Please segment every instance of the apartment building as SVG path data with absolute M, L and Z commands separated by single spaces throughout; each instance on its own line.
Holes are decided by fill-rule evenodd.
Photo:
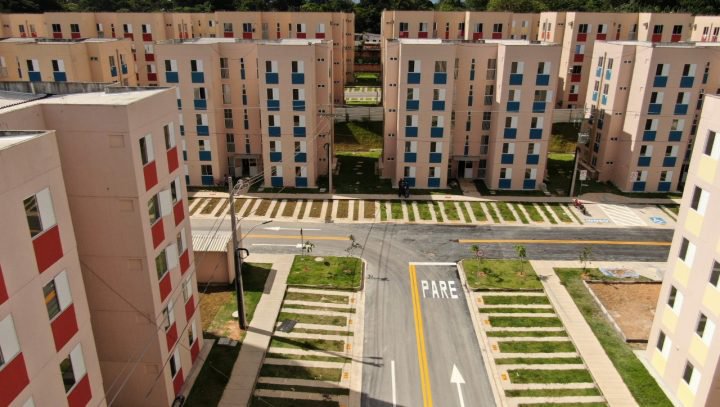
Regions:
M 22 287 L 29 297 L 17 301 L 29 301 L 30 292 L 64 269 L 68 279 L 55 279 L 61 319 L 68 308 L 68 281 L 79 322 L 84 321 L 85 296 L 89 309 L 98 363 L 88 359 L 93 346 L 82 344 L 88 372 L 100 370 L 107 402 L 120 405 L 149 406 L 169 405 L 183 389 L 184 381 L 197 359 L 202 341 L 200 317 L 196 310 L 198 299 L 184 179 L 181 171 L 175 91 L 169 89 L 135 90 L 108 87 L 108 91 L 51 97 L 7 107 L 0 112 L 0 127 L 12 129 L 53 129 L 57 142 L 63 178 L 55 177 L 57 191 L 36 179 L 21 184 L 17 174 L 45 167 L 31 167 L 29 159 L 8 162 L 14 165 L 5 184 L 22 186 L 1 203 L 8 206 L 8 216 L 16 211 L 15 197 L 23 199 L 31 229 L 41 230 L 33 242 L 36 254 L 39 248 L 49 253 L 40 257 L 43 266 L 62 249 L 72 253 L 76 242 L 62 230 L 75 231 L 79 264 L 60 264 L 42 272 L 36 285 Z M 19 277 L 8 277 L 24 258 L 17 252 L 30 249 L 23 244 L 18 250 L 6 253 L 10 261 L 2 266 L 6 286 L 14 293 L 21 281 Z M 12 248 L 21 233 L 18 215 L 5 224 L 18 229 L 17 233 L 2 235 L 14 242 L 2 246 Z M 55 229 L 44 230 L 48 201 L 54 204 L 57 215 L 48 217 L 48 228 L 57 222 Z M 21 349 L 25 325 L 31 321 L 15 319 Z M 49 165 L 53 164 L 50 153 L 41 155 L 34 149 L 25 156 L 42 158 Z M 72 369 L 78 366 L 78 379 L 82 379 L 82 365 L 71 357 Z M 99 380 L 89 377 L 96 394 L 101 395 Z M 27 199 L 33 192 L 37 195 L 35 209 Z M 75 340 L 60 348 L 63 352 L 79 343 Z M 73 275 L 72 270 L 82 270 L 82 277 Z M 36 334 L 27 347 L 38 341 Z M 51 297 L 45 292 L 49 310 Z M 60 361 L 68 355 L 59 352 Z M 67 205 L 62 196 L 67 191 Z
M 0 406 L 37 406 L 66 404 L 70 406 L 105 405 L 102 377 L 95 344 L 86 294 L 71 217 L 55 132 L 51 130 L 17 131 L 2 130 L 0 134 L 0 220 L 3 232 L 0 236 L 0 384 Z M 10 98 L 8 102 L 23 102 Z
M 717 339 L 716 327 L 720 324 L 720 242 L 715 228 L 720 220 L 720 175 L 718 163 L 720 159 L 720 118 L 716 113 L 720 107 L 720 98 L 708 95 L 705 99 L 690 163 L 690 167 L 671 248 L 646 353 L 652 367 L 661 378 L 666 387 L 683 406 L 711 406 L 720 404 L 720 389 L 718 385 L 720 370 L 720 343 Z
M 333 78 L 327 74 L 331 70 L 333 45 L 330 41 L 317 39 L 294 39 L 239 42 L 231 38 L 205 38 L 183 41 L 171 41 L 157 45 L 158 58 L 162 63 L 160 84 L 176 87 L 182 151 L 185 159 L 186 182 L 191 185 L 214 185 L 230 174 L 237 177 L 262 177 L 264 185 L 309 188 L 317 187 L 318 175 L 327 175 L 329 146 L 332 142 L 333 122 Z
M 110 83 L 115 82 L 129 86 L 137 86 L 135 64 L 129 63 L 133 55 L 129 41 L 110 39 L 79 39 L 61 40 L 42 38 L 15 38 L 0 39 L 0 81 L 25 81 L 38 82 L 42 81 L 61 82 L 87 82 Z
M 3 37 L 69 39 L 92 38 L 125 38 L 131 42 L 134 70 L 137 82 L 142 86 L 157 85 L 161 82 L 158 77 L 160 67 L 155 55 L 156 42 L 177 39 L 208 38 L 234 38 L 241 40 L 318 39 L 332 42 L 332 72 L 335 103 L 342 103 L 344 99 L 343 85 L 353 80 L 354 52 L 354 14 L 341 12 L 227 12 L 219 11 L 212 13 L 183 13 L 165 12 L 145 13 L 97 12 L 22 14 L 0 14 Z
M 581 162 L 599 181 L 610 181 L 623 191 L 648 192 L 682 191 L 689 150 L 697 128 L 697 122 L 705 93 L 715 93 L 720 84 L 714 71 L 717 67 L 717 45 L 670 44 L 633 41 L 610 41 L 596 43 L 591 63 L 592 72 L 587 99 L 590 141 L 581 148 Z
M 412 186 L 419 188 L 446 188 L 449 178 L 482 179 L 490 189 L 539 189 L 543 179 L 554 104 L 554 93 L 561 49 L 558 45 L 517 40 L 488 40 L 483 42 L 469 43 L 436 39 L 401 39 L 386 42 L 384 57 L 384 95 L 385 131 L 383 158 L 381 163 L 382 175 L 397 183 L 402 177 Z

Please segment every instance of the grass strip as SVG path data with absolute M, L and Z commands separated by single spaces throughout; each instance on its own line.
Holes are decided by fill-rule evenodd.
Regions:
M 589 383 L 593 382 L 592 378 L 587 370 L 583 369 L 555 370 L 514 369 L 508 370 L 508 374 L 512 383 L 520 383 L 524 384 L 529 383 Z
M 347 326 L 347 317 L 341 316 L 310 315 L 308 314 L 296 314 L 288 312 L 281 312 L 278 317 L 278 321 L 293 320 L 299 323 L 325 325 L 340 326 Z
M 266 353 L 266 358 L 282 359 L 289 360 L 298 360 L 319 361 L 334 362 L 343 363 L 351 361 L 351 358 L 345 357 L 324 356 L 310 355 L 303 355 L 280 353 Z
M 480 202 L 471 202 L 470 204 L 471 208 L 476 220 L 479 221 L 486 221 L 487 219 L 486 215 L 484 211 Z
M 564 337 L 568 334 L 564 331 L 490 331 L 486 332 L 488 337 Z
M 529 262 L 522 262 L 519 260 L 511 260 L 489 259 L 479 261 L 475 259 L 466 259 L 461 262 L 467 278 L 469 287 L 474 290 L 493 289 L 520 290 L 542 290 L 542 284 Z
M 353 220 L 357 221 L 359 218 L 359 214 L 360 200 L 355 200 L 353 203 Z
M 349 304 L 349 297 L 340 295 L 331 295 L 319 294 L 296 292 L 286 292 L 285 300 L 305 301 L 312 302 L 319 302 L 337 304 Z
M 562 205 L 558 203 L 550 203 L 552 204 L 548 204 L 559 220 L 564 223 L 572 223 L 572 220 L 567 214 L 562 207 Z
M 457 207 L 453 201 L 448 201 L 446 202 L 442 202 L 441 204 L 443 205 L 445 213 L 447 219 L 453 221 L 457 221 L 460 219 Z
M 295 200 L 289 200 L 287 201 L 286 202 L 285 207 L 282 213 L 283 218 L 284 217 L 290 217 L 294 215 L 295 209 L 297 205 L 297 201 Z
M 581 277 L 582 269 L 554 269 L 557 275 L 570 294 L 608 356 L 639 405 L 648 406 L 668 406 L 672 405 L 656 382 L 637 358 L 632 350 L 619 335 L 604 315 L 584 285 Z
M 263 365 L 260 370 L 259 377 L 279 377 L 312 380 L 318 380 L 338 382 L 340 381 L 342 370 L 335 368 L 321 368 L 292 366 L 270 365 Z
M 502 341 L 498 343 L 500 351 L 506 353 L 546 353 L 569 352 L 575 352 L 575 348 L 571 341 L 556 342 L 554 341 L 542 342 L 533 342 L 519 341 L 515 342 L 509 341 Z
M 529 222 L 528 218 L 527 217 L 524 212 L 523 212 L 520 204 L 513 204 L 513 209 L 514 207 L 515 211 L 523 224 L 528 224 Z
M 225 200 L 224 200 L 221 206 L 217 212 L 216 211 L 215 217 L 218 217 L 227 213 L 227 209 L 229 206 L 229 205 L 230 200 L 228 199 Z
M 308 202 L 309 201 L 303 200 L 301 204 L 300 209 L 298 215 L 298 219 L 303 219 L 304 217 L 304 216 Z
M 553 216 L 552 216 L 551 212 L 544 203 L 539 203 L 538 205 L 548 220 L 551 224 L 557 224 L 557 222 Z
M 438 223 L 442 223 L 444 222 L 444 218 L 439 204 L 438 201 L 432 201 L 431 205 L 434 212 L 435 212 L 436 218 L 436 222 Z
M 386 202 L 382 201 L 381 203 L 380 201 L 380 215 L 381 221 L 387 221 L 387 211 Z
M 243 218 L 250 216 L 252 214 L 252 210 L 255 205 L 257 201 L 257 199 L 252 199 L 248 200 L 250 201 L 242 215 Z
M 283 304 L 283 309 L 301 309 L 310 310 L 325 311 L 329 311 L 349 313 L 355 313 L 355 308 L 336 308 L 317 306 L 312 305 L 294 304 Z
M 271 202 L 270 200 L 266 199 L 261 199 L 260 203 L 257 208 L 254 212 L 254 215 L 259 216 L 265 216 L 270 206 Z
M 528 203 L 524 204 L 519 204 L 525 209 L 528 214 L 528 215 L 533 222 L 541 223 L 545 221 L 544 220 L 542 216 L 536 207 L 532 204 L 526 204 Z
M 583 363 L 581 358 L 577 357 L 563 358 L 534 358 L 516 357 L 511 358 L 498 358 L 494 360 L 497 365 L 506 365 L 519 364 L 523 365 L 544 364 L 579 364 Z
M 293 392 L 314 393 L 338 395 L 349 395 L 350 391 L 346 388 L 336 387 L 315 387 L 309 386 L 287 385 L 267 383 L 257 383 L 256 389 L 276 390 Z
M 376 201 L 374 200 L 366 200 L 364 204 L 364 210 L 363 217 L 366 219 L 374 219 L 375 217 L 376 205 Z
M 324 201 L 319 201 L 313 200 L 311 204 L 311 208 L 308 217 L 316 218 L 320 218 L 321 217 L 322 209 Z
M 488 210 L 490 216 L 495 223 L 501 223 L 500 218 L 495 207 L 492 203 L 488 202 L 487 205 L 487 212 Z
M 338 203 L 337 208 L 336 217 L 344 219 L 348 217 L 349 209 L 349 202 L 346 200 L 339 200 Z
M 509 205 L 505 202 L 496 202 L 496 205 L 500 213 L 500 216 L 504 219 L 502 220 L 513 222 L 517 221 L 516 217 L 515 216 L 510 209 Z
M 469 212 L 467 208 L 466 202 L 459 202 L 458 205 L 459 206 L 466 223 L 471 223 L 472 221 Z
M 265 397 L 254 396 L 251 400 L 250 407 L 338 407 L 341 405 L 337 402 L 324 400 L 324 401 L 292 399 L 283 398 Z
M 402 207 L 402 202 L 398 201 L 392 201 L 391 204 L 391 215 L 393 220 L 402 220 L 404 219 Z
M 418 210 L 418 214 L 421 220 L 432 220 L 432 216 L 430 211 L 429 202 L 425 201 L 420 201 L 422 202 L 416 202 L 416 203 Z
M 517 304 L 523 305 L 542 304 L 550 304 L 549 299 L 543 296 L 525 296 L 521 295 L 513 296 L 487 295 L 483 295 L 482 297 L 484 304 L 489 305 Z
M 220 202 L 222 198 L 210 198 L 208 202 L 203 208 L 200 213 L 203 214 L 211 214 Z
M 478 310 L 482 313 L 490 314 L 499 313 L 554 313 L 554 310 L 551 308 L 506 308 L 484 307 L 479 307 Z
M 599 390 L 595 388 L 583 388 L 579 389 L 533 389 L 511 390 L 505 390 L 505 395 L 508 397 L 559 397 L 582 396 L 600 396 L 601 394 Z
M 488 318 L 492 327 L 563 327 L 562 322 L 556 317 L 505 317 L 489 316 Z
M 315 350 L 334 351 L 339 352 L 343 351 L 345 346 L 345 342 L 341 341 L 321 339 L 294 338 L 282 337 L 273 337 L 269 347 L 288 348 L 294 349 Z
M 415 221 L 415 212 L 413 208 L 413 202 L 406 202 L 405 204 L 407 208 L 408 217 L 408 221 L 413 222 Z

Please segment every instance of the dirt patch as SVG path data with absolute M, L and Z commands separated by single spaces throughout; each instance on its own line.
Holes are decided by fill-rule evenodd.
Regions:
M 239 328 L 237 319 L 231 317 L 232 312 L 236 310 L 233 286 L 218 286 L 216 287 L 211 287 L 204 293 L 200 293 L 200 309 L 203 326 L 202 328 L 204 333 L 214 335 L 218 337 L 227 337 L 231 339 L 237 340 L 241 339 L 244 332 Z
M 617 324 L 628 342 L 647 342 L 654 317 L 661 286 L 660 282 L 646 283 L 636 283 L 588 282 L 587 284 Z

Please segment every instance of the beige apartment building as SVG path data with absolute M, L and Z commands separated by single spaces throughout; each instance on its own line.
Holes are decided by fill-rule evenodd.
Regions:
M 185 184 L 181 169 L 175 92 L 171 89 L 137 90 L 109 87 L 107 91 L 51 97 L 14 105 L 0 110 L 0 127 L 8 129 L 49 129 L 48 144 L 57 141 L 58 158 L 54 159 L 51 150 L 41 155 L 28 141 L 22 155 L 2 163 L 14 168 L 5 172 L 8 199 L 2 199 L 8 217 L 17 212 L 19 200 L 36 194 L 36 210 L 26 199 L 25 206 L 31 226 L 40 232 L 34 239 L 35 255 L 47 269 L 34 280 L 28 278 L 32 268 L 20 266 L 34 257 L 17 254 L 30 248 L 19 239 L 22 217 L 16 215 L 7 222 L 17 233 L 2 235 L 11 241 L 4 245 L 3 276 L 11 298 L 18 292 L 27 293 L 17 304 L 30 304 L 31 293 L 64 269 L 68 279 L 55 279 L 60 310 L 66 310 L 68 284 L 76 310 L 78 326 L 89 331 L 88 308 L 95 342 L 81 345 L 91 384 L 90 396 L 120 405 L 145 406 L 169 405 L 182 390 L 184 382 L 197 359 L 202 342 L 201 325 L 196 307 L 198 303 Z M 15 320 L 20 348 L 39 346 L 39 330 L 34 330 L 35 337 L 24 343 L 26 324 L 42 320 L 38 318 Z M 52 166 L 55 176 L 45 183 L 38 177 L 21 183 L 16 177 Z M 81 330 L 66 346 L 58 347 L 58 364 L 84 337 Z M 69 261 L 49 266 L 48 256 L 61 256 L 66 252 L 79 257 L 79 264 L 69 256 Z M 40 383 L 50 383 L 52 369 L 45 369 Z M 48 215 L 47 230 L 45 215 L 50 204 L 55 205 L 55 216 Z M 104 392 L 99 377 L 92 379 L 99 363 Z M 3 305 L 2 314 L 13 311 Z M 46 352 L 32 357 L 51 357 Z M 35 157 L 43 163 L 32 166 Z M 49 252 L 38 257 L 38 249 Z M 82 368 L 75 374 L 82 380 Z M 77 365 L 71 356 L 72 369 Z M 57 388 L 55 383 L 46 390 Z
M 105 405 L 103 385 L 80 262 L 56 136 L 54 130 L 14 131 L 2 130 L 0 134 L 0 221 L 3 231 L 0 235 L 0 355 L 0 406 L 37 406 L 66 404 L 70 406 Z
M 381 164 L 383 177 L 390 178 L 395 185 L 402 177 L 412 186 L 419 188 L 446 188 L 449 178 L 481 179 L 490 189 L 539 189 L 545 172 L 546 154 L 549 142 L 557 74 L 561 49 L 558 45 L 517 40 L 488 40 L 483 42 L 469 43 L 436 39 L 401 39 L 386 42 L 384 56 L 384 98 L 385 128 L 383 157 Z
M 157 45 L 158 58 L 162 64 L 160 83 L 164 86 L 175 86 L 180 127 L 181 147 L 185 160 L 186 182 L 191 185 L 213 185 L 224 180 L 227 175 L 246 178 L 262 178 L 265 186 L 316 188 L 318 175 L 327 175 L 333 128 L 333 80 L 327 73 L 331 70 L 333 46 L 330 41 L 316 39 L 239 42 L 230 38 L 204 38 L 184 41 L 171 41 Z
M 336 103 L 343 103 L 344 97 L 343 88 L 345 83 L 353 81 L 354 53 L 354 14 L 341 12 L 229 12 L 219 11 L 212 13 L 184 13 L 164 12 L 142 13 L 102 12 L 77 12 L 73 13 L 51 12 L 39 14 L 0 14 L 2 37 L 70 39 L 93 38 L 124 38 L 130 40 L 133 59 L 127 63 L 133 66 L 137 83 L 142 86 L 155 85 L 161 83 L 158 73 L 161 68 L 155 54 L 156 42 L 177 39 L 210 38 L 232 38 L 243 40 L 316 39 L 328 41 L 332 46 L 332 67 L 331 71 L 335 91 L 333 99 Z
M 697 129 L 697 122 L 705 93 L 715 93 L 720 85 L 716 72 L 718 57 L 718 44 L 696 45 L 689 43 L 653 43 L 641 41 L 609 41 L 597 43 L 591 61 L 590 85 L 585 103 L 589 109 L 586 130 L 590 137 L 587 143 L 581 146 L 580 165 L 589 170 L 591 177 L 603 181 L 610 181 L 623 191 L 646 192 L 662 192 L 682 190 L 684 175 L 687 171 L 687 153 Z
M 720 219 L 720 167 L 717 162 L 720 158 L 720 117 L 716 114 L 720 108 L 720 98 L 708 95 L 705 99 L 692 154 L 688 175 L 668 262 L 649 339 L 646 355 L 652 367 L 661 378 L 665 386 L 683 406 L 714 406 L 720 404 L 720 343 L 717 339 L 716 329 L 720 322 L 720 246 L 716 227 Z

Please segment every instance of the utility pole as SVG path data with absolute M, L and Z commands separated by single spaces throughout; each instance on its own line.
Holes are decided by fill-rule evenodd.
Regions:
M 239 180 L 237 185 L 235 185 L 231 175 L 228 178 L 229 192 L 229 200 L 231 217 L 232 239 L 233 260 L 235 276 L 235 285 L 237 301 L 238 319 L 239 327 L 245 331 L 247 328 L 247 323 L 244 302 L 244 294 L 241 269 L 242 265 L 242 257 L 239 252 L 248 250 L 239 248 L 239 245 L 237 237 L 237 224 L 234 201 L 235 189 L 236 186 L 240 187 L 244 182 Z

